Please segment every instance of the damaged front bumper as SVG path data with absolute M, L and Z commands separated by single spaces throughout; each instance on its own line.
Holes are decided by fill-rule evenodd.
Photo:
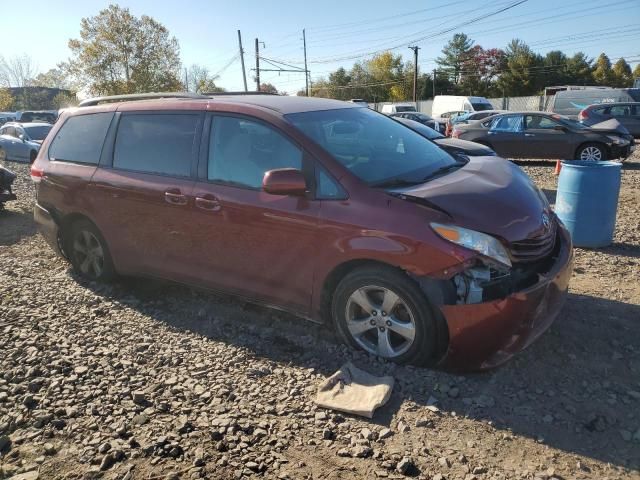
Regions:
M 469 304 L 441 305 L 440 309 L 448 326 L 449 342 L 448 351 L 440 363 L 446 368 L 457 370 L 483 370 L 495 367 L 507 361 L 515 354 L 527 347 L 551 325 L 560 312 L 567 295 L 569 281 L 572 273 L 573 253 L 569 233 L 561 226 L 558 233 L 559 245 L 552 265 L 546 272 L 538 274 L 538 281 L 533 285 L 502 298 L 482 303 Z

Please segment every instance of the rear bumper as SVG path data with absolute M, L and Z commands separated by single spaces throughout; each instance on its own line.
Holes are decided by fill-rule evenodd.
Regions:
M 51 247 L 60 255 L 64 256 L 64 255 L 60 248 L 59 241 L 59 233 L 60 229 L 55 219 L 47 209 L 36 203 L 34 207 L 34 219 L 39 231 Z
M 531 287 L 499 300 L 479 304 L 457 305 L 445 305 L 440 308 L 447 322 L 449 333 L 449 349 L 441 363 L 446 368 L 457 370 L 483 370 L 495 367 L 507 361 L 515 354 L 523 350 L 539 337 L 553 322 L 560 312 L 566 299 L 569 281 L 572 273 L 573 258 L 572 245 L 568 232 L 562 227 L 561 232 L 562 244 L 555 263 L 549 272 L 541 277 L 540 281 Z

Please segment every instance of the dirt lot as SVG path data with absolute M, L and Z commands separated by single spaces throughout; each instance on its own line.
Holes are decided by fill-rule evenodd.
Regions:
M 119 479 L 206 478 L 218 479 L 251 477 L 309 479 L 403 478 L 407 475 L 429 479 L 640 479 L 640 154 L 624 168 L 615 244 L 603 250 L 576 250 L 576 269 L 565 309 L 551 330 L 506 366 L 485 374 L 457 375 L 384 363 L 339 345 L 328 330 L 277 312 L 176 285 L 128 278 L 109 286 L 90 284 L 77 279 L 63 260 L 55 256 L 35 230 L 31 215 L 34 191 L 25 165 L 8 165 L 20 175 L 16 187 L 20 200 L 9 204 L 0 221 L 0 478 L 96 478 Z M 348 360 L 376 375 L 391 374 L 396 380 L 392 400 L 371 421 L 317 409 L 312 400 L 317 384 Z M 523 167 L 553 200 L 556 183 L 552 164 L 540 162 Z

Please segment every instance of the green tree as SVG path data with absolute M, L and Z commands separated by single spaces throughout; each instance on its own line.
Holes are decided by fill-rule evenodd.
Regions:
M 593 72 L 593 78 L 597 84 L 602 85 L 610 86 L 614 80 L 613 73 L 611 67 L 611 63 L 608 57 L 605 53 L 601 53 L 599 57 L 597 58 Z
M 566 83 L 576 85 L 587 85 L 593 83 L 592 66 L 592 62 L 583 52 L 579 52 L 566 60 Z
M 14 103 L 14 99 L 9 90 L 5 88 L 0 88 L 0 111 L 11 111 Z
M 543 86 L 544 81 L 540 72 L 543 67 L 543 58 L 539 55 L 534 53 L 528 45 L 519 39 L 515 39 L 510 42 L 505 51 L 506 61 L 506 69 L 499 78 L 498 85 L 506 96 L 523 96 L 537 93 Z
M 631 87 L 633 83 L 633 80 L 631 68 L 624 58 L 620 58 L 614 65 L 612 69 L 613 86 L 620 87 Z
M 637 64 L 634 70 L 632 75 L 634 79 L 640 78 L 640 63 L 638 64 Z
M 94 94 L 119 94 L 179 90 L 183 87 L 179 79 L 180 65 L 178 42 L 163 25 L 152 18 L 145 15 L 139 18 L 132 15 L 129 9 L 110 4 L 107 9 L 101 10 L 98 15 L 81 20 L 80 38 L 70 40 L 69 45 L 72 55 L 69 64 L 70 71 Z
M 193 64 L 189 69 L 187 75 L 188 81 L 187 90 L 196 93 L 205 93 L 222 92 L 226 90 L 217 86 L 214 81 L 218 79 L 218 76 L 212 76 L 207 68 L 196 64 Z
M 474 41 L 469 38 L 465 33 L 456 33 L 453 37 L 444 47 L 442 51 L 443 56 L 438 58 L 435 62 L 439 65 L 439 70 L 448 73 L 450 78 L 454 84 L 460 83 L 465 62 L 467 62 L 472 49 L 474 45 Z
M 42 73 L 41 73 L 34 78 L 33 85 L 36 86 L 51 88 L 56 88 L 68 90 L 75 90 L 71 79 L 63 69 L 58 68 L 54 68 Z

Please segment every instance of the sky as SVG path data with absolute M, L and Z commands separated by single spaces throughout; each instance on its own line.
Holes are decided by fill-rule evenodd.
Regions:
M 556 48 L 570 54 L 581 50 L 593 59 L 603 51 L 614 61 L 624 56 L 633 67 L 640 62 L 640 0 L 530 0 L 500 13 L 492 14 L 514 4 L 518 0 L 323 0 L 318 2 L 281 0 L 262 1 L 250 0 L 227 1 L 207 0 L 185 0 L 178 2 L 143 0 L 102 1 L 98 0 L 30 0 L 27 11 L 23 8 L 2 9 L 3 47 L 0 52 L 5 58 L 23 54 L 31 56 L 39 71 L 44 72 L 69 58 L 68 40 L 79 36 L 81 18 L 95 15 L 111 2 L 129 8 L 134 16 L 149 15 L 166 26 L 179 41 L 183 66 L 197 63 L 220 75 L 216 83 L 230 91 L 243 89 L 237 30 L 241 29 L 249 89 L 255 89 L 255 38 L 260 38 L 261 57 L 287 63 L 287 68 L 304 68 L 302 29 L 306 30 L 308 66 L 312 82 L 341 66 L 347 68 L 376 52 L 391 49 L 409 61 L 413 54 L 407 46 L 419 45 L 419 71 L 432 71 L 445 43 L 457 32 L 463 32 L 484 48 L 504 48 L 512 38 L 521 38 L 540 54 Z M 294 94 L 305 86 L 305 74 L 294 72 L 262 72 L 260 81 L 272 83 L 278 90 Z M 275 68 L 262 59 L 261 68 Z

